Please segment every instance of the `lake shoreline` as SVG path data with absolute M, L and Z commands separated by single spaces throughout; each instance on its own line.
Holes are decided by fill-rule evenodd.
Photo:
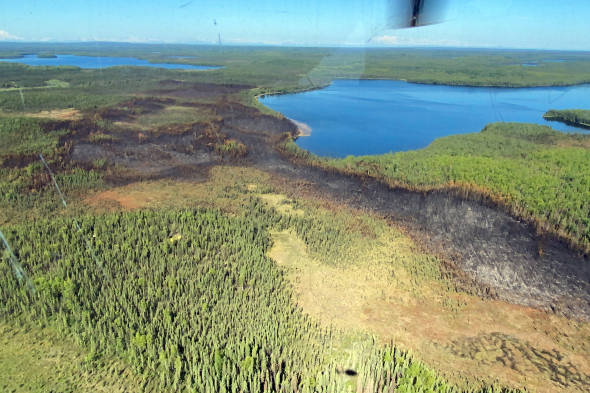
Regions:
M 213 71 L 225 68 L 225 66 L 201 64 L 178 63 L 167 61 L 157 63 L 151 59 L 147 59 L 131 56 L 124 57 L 103 55 L 95 56 L 64 54 L 32 54 L 28 53 L 17 56 L 0 57 L 0 63 L 19 64 L 31 67 L 76 67 L 82 69 L 102 69 L 114 67 L 138 67 L 159 68 L 180 71 Z
M 551 121 L 558 122 L 574 127 L 579 128 L 583 130 L 590 130 L 590 125 L 589 123 L 575 122 L 568 121 L 568 120 L 557 117 L 544 117 L 546 120 Z
M 423 81 L 407 79 L 400 79 L 378 78 L 365 77 L 365 78 L 352 79 L 348 78 L 334 78 L 334 80 L 348 80 L 371 81 L 398 81 L 415 84 L 424 85 L 458 87 L 487 88 L 496 88 L 500 89 L 504 88 L 509 89 L 532 88 L 562 87 L 575 87 L 579 86 L 590 85 L 590 80 L 579 83 L 567 84 L 532 84 L 528 85 L 526 84 L 520 85 L 508 84 L 504 85 L 496 84 L 484 84 L 460 83 L 445 83 L 433 81 Z
M 549 121 L 553 121 L 568 125 L 569 126 L 578 128 L 585 131 L 590 130 L 590 122 L 586 122 L 586 118 L 582 122 L 577 116 L 573 116 L 573 118 L 568 118 L 567 113 L 563 112 L 572 112 L 567 110 L 563 111 L 550 110 L 543 115 L 543 119 Z
M 563 133 L 576 133 L 580 130 L 567 124 L 551 124 L 542 118 L 549 106 L 570 107 L 590 98 L 590 83 L 572 88 L 554 87 L 494 88 L 478 86 L 458 86 L 423 84 L 398 80 L 377 79 L 371 80 L 338 79 L 322 90 L 308 89 L 300 95 L 283 92 L 260 94 L 256 96 L 258 103 L 272 110 L 275 114 L 307 123 L 315 131 L 308 139 L 297 141 L 298 145 L 318 155 L 336 157 L 373 155 L 422 149 L 441 137 L 478 132 L 488 124 L 498 122 L 533 123 L 550 127 Z
M 543 88 L 558 87 L 579 87 L 587 85 L 590 86 L 590 80 L 579 83 L 567 84 L 548 84 L 514 85 L 473 84 L 453 83 L 441 83 L 434 81 L 423 81 L 400 78 L 398 79 L 371 77 L 357 78 L 335 77 L 329 83 L 306 88 L 282 91 L 273 91 L 257 94 L 253 97 L 258 100 L 267 96 L 279 96 L 303 93 L 317 90 L 321 90 L 332 86 L 334 81 L 396 81 L 419 85 L 443 86 L 454 87 L 485 88 L 510 89 Z
M 311 135 L 312 129 L 309 125 L 303 122 L 298 121 L 291 118 L 286 117 L 287 119 L 296 125 L 298 133 L 297 134 L 297 138 L 300 137 L 306 137 Z

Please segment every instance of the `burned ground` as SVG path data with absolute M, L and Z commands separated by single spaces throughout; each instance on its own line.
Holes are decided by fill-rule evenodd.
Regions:
M 295 163 L 282 156 L 275 146 L 285 134 L 296 135 L 297 127 L 287 119 L 263 114 L 234 100 L 232 96 L 247 87 L 241 86 L 223 86 L 165 81 L 161 90 L 150 92 L 154 97 L 134 98 L 116 107 L 89 113 L 81 120 L 50 123 L 50 128 L 68 128 L 72 132 L 66 137 L 71 145 L 70 156 L 72 163 L 84 165 L 103 158 L 110 165 L 124 168 L 139 179 L 178 178 L 203 179 L 211 166 L 221 163 L 253 167 L 278 175 L 287 181 L 294 194 L 311 193 L 345 203 L 353 207 L 374 211 L 405 226 L 428 250 L 444 257 L 451 273 L 465 281 L 472 279 L 477 282 L 480 293 L 499 298 L 517 304 L 536 307 L 572 317 L 590 319 L 590 265 L 587 259 L 554 238 L 538 236 L 532 227 L 491 206 L 461 198 L 444 191 L 420 193 L 391 188 L 377 181 L 347 176 Z M 124 118 L 131 123 L 138 114 L 162 111 L 168 105 L 182 105 L 192 108 L 206 108 L 215 114 L 217 120 L 187 124 L 169 124 L 149 131 L 117 128 L 103 129 L 93 118 L 111 122 Z M 228 140 L 246 146 L 238 155 L 233 154 Z M 105 137 L 90 138 L 98 132 Z
M 209 83 L 198 83 L 175 80 L 165 80 L 160 82 L 160 88 L 148 92 L 148 94 L 156 96 L 186 99 L 216 100 L 225 97 L 230 94 L 237 93 L 243 90 L 252 88 L 253 86 L 226 84 L 222 85 Z
M 166 106 L 175 102 L 171 99 L 152 97 L 137 97 L 123 102 L 116 107 L 99 108 L 93 115 L 104 119 L 108 119 L 111 121 L 118 121 L 130 119 L 139 114 L 149 112 L 156 112 L 161 110 Z
M 89 139 L 80 141 L 74 144 L 71 157 L 73 161 L 81 163 L 90 163 L 97 160 L 104 159 L 111 165 L 120 166 L 134 173 L 138 178 L 149 179 L 176 176 L 178 172 L 183 173 L 187 170 L 192 174 L 205 173 L 210 165 L 219 161 L 221 157 L 212 149 L 208 145 L 210 139 L 198 138 L 204 131 L 205 127 L 196 123 L 188 131 L 178 134 L 147 135 L 141 132 L 123 131 L 106 134 L 114 138 L 92 143 Z

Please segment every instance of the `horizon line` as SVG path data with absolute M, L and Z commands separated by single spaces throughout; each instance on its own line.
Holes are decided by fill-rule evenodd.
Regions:
M 355 49 L 437 49 L 482 50 L 510 50 L 533 51 L 585 52 L 590 54 L 590 49 L 568 49 L 546 48 L 535 48 L 500 46 L 465 46 L 443 45 L 374 45 L 352 44 L 304 44 L 286 43 L 282 44 L 274 43 L 240 43 L 230 42 L 220 45 L 218 43 L 206 42 L 143 42 L 121 41 L 97 40 L 53 41 L 17 40 L 11 41 L 7 40 L 5 41 L 0 41 L 0 47 L 4 44 L 36 44 L 41 45 L 64 44 L 118 44 L 142 46 L 163 46 L 167 45 L 172 46 L 176 45 L 181 46 L 231 47 L 264 47 L 287 48 L 332 49 L 340 49 L 344 48 Z

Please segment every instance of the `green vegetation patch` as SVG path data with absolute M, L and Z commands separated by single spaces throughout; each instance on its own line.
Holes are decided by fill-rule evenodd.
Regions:
M 107 91 L 98 91 L 93 94 L 87 89 L 53 88 L 51 89 L 18 90 L 0 91 L 0 108 L 5 111 L 34 111 L 58 109 L 73 108 L 82 110 L 87 109 L 93 109 L 102 106 L 113 105 L 124 100 L 125 98 Z
M 8 393 L 26 392 L 35 393 L 60 392 L 70 392 L 93 393 L 99 391 L 117 393 L 141 391 L 142 380 L 134 375 L 128 367 L 119 360 L 109 358 L 100 360 L 93 358 L 82 348 L 63 337 L 50 328 L 38 328 L 27 326 L 19 326 L 2 322 L 0 328 L 0 391 Z
M 550 110 L 546 112 L 543 116 L 545 119 L 550 120 L 560 121 L 565 123 L 584 128 L 590 128 L 590 110 L 576 109 L 570 110 Z
M 242 158 L 246 156 L 248 152 L 247 147 L 242 143 L 234 139 L 227 139 L 222 143 L 216 143 L 214 146 L 215 151 L 224 156 L 228 156 L 238 158 Z
M 138 117 L 134 124 L 136 124 L 142 127 L 150 127 L 148 128 L 163 126 L 173 124 L 181 124 L 212 121 L 215 120 L 219 120 L 219 117 L 214 115 L 210 109 L 202 107 L 200 107 L 166 106 L 161 110 L 154 113 L 145 114 Z
M 345 172 L 378 178 L 392 185 L 421 190 L 444 188 L 460 189 L 469 195 L 489 198 L 509 208 L 513 214 L 533 221 L 541 229 L 562 235 L 584 250 L 590 249 L 590 136 L 564 134 L 543 126 L 515 123 L 497 123 L 486 126 L 480 133 L 450 136 L 438 139 L 425 149 L 416 151 L 393 153 L 375 156 L 348 157 L 344 159 L 330 159 L 317 157 L 303 151 L 291 142 L 284 147 L 287 153 L 306 160 L 314 165 L 335 169 Z
M 17 117 L 0 117 L 0 139 L 2 142 L 0 145 L 0 156 L 11 154 L 49 154 L 53 152 L 58 145 L 59 137 L 68 133 L 67 129 L 47 132 L 43 130 L 41 121 L 36 119 Z
M 48 164 L 56 174 L 56 180 L 67 196 L 103 186 L 104 162 L 95 169 L 78 168 L 67 161 L 68 145 L 60 142 L 60 138 L 71 132 L 66 129 L 53 130 L 44 120 L 24 117 L 10 117 L 0 116 L 0 150 L 0 224 L 32 219 L 50 214 L 59 214 L 61 202 L 50 176 L 38 155 L 43 155 Z

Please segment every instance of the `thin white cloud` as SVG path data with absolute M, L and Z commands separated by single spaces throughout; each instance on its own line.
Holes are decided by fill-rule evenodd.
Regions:
M 159 40 L 153 39 L 134 36 L 129 36 L 124 38 L 120 37 L 108 36 L 94 36 L 90 37 L 83 37 L 77 40 L 81 42 L 106 42 L 129 43 L 175 43 L 172 41 Z
M 392 45 L 403 47 L 412 46 L 425 46 L 460 47 L 469 46 L 468 43 L 456 40 L 444 39 L 435 39 L 423 36 L 387 35 L 383 35 L 372 38 L 370 41 L 373 45 L 383 46 Z
M 22 39 L 22 38 L 9 33 L 3 30 L 0 30 L 0 41 L 23 40 Z
M 298 43 L 291 41 L 266 40 L 245 39 L 241 38 L 229 38 L 224 40 L 222 35 L 222 44 L 235 45 L 276 45 L 291 46 L 298 45 Z M 219 41 L 213 41 L 212 43 L 216 44 Z
M 372 41 L 373 41 L 380 44 L 390 45 L 397 44 L 399 40 L 397 36 L 389 35 L 383 35 L 373 38 Z

